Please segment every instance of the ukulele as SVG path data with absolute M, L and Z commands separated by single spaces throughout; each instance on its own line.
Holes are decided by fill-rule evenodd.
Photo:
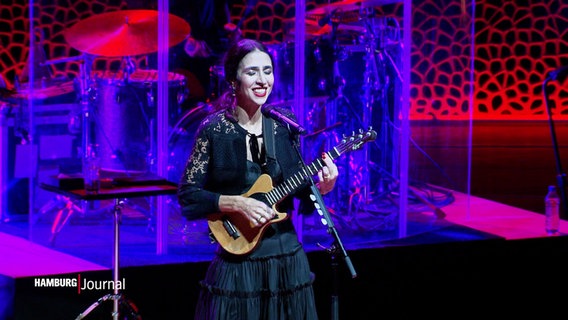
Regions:
M 259 226 L 253 225 L 248 218 L 241 214 L 215 213 L 207 215 L 208 224 L 211 234 L 220 245 L 227 251 L 236 255 L 243 255 L 252 252 L 258 244 L 266 228 L 272 224 L 282 221 L 288 218 L 288 214 L 276 211 L 276 205 L 299 188 L 307 179 L 316 174 L 325 164 L 322 158 L 318 158 L 310 164 L 298 171 L 278 186 L 273 187 L 271 176 L 263 173 L 255 182 L 249 190 L 241 196 L 250 197 L 262 201 L 272 207 L 276 213 L 275 217 L 264 224 Z M 365 132 L 361 131 L 357 134 L 348 137 L 344 137 L 338 145 L 325 154 L 333 160 L 345 153 L 360 149 L 365 143 L 376 139 L 376 132 L 370 129 Z

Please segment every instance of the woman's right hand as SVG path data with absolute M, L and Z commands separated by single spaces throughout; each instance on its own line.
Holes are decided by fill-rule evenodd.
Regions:
M 256 226 L 263 225 L 276 216 L 276 213 L 273 209 L 263 202 L 255 199 L 241 196 L 237 196 L 221 195 L 219 199 L 219 209 L 223 212 L 237 212 L 241 214 L 251 221 L 252 224 Z

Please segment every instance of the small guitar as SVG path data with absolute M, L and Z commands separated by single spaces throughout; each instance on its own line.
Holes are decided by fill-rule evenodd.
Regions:
M 287 179 L 278 186 L 273 188 L 271 176 L 263 174 L 258 178 L 250 189 L 241 196 L 250 197 L 262 201 L 271 206 L 276 213 L 275 217 L 265 224 L 260 226 L 254 226 L 245 216 L 238 214 L 217 213 L 208 215 L 208 225 L 213 237 L 227 251 L 236 255 L 241 255 L 249 253 L 254 250 L 265 230 L 270 225 L 282 221 L 288 218 L 287 214 L 276 211 L 276 205 L 289 195 L 295 191 L 310 177 L 318 172 L 325 164 L 323 160 L 319 158 Z M 370 128 L 368 131 L 353 135 L 342 139 L 341 143 L 325 154 L 333 160 L 337 158 L 344 153 L 360 149 L 364 143 L 375 140 L 377 133 Z

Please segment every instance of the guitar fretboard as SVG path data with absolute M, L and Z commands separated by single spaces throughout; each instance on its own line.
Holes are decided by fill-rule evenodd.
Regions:
M 308 178 L 314 175 L 325 166 L 325 162 L 320 157 L 287 179 L 281 184 L 265 194 L 267 200 L 271 206 L 276 204 L 287 196 L 295 191 L 306 182 Z M 375 139 L 376 135 L 376 131 L 370 130 L 365 133 L 343 139 L 343 142 L 325 154 L 332 160 L 336 159 L 344 153 L 348 151 L 359 149 L 363 143 Z

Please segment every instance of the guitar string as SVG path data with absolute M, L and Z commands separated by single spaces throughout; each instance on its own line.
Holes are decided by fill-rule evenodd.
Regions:
M 272 203 L 273 204 L 295 189 L 305 180 L 308 175 L 315 174 L 316 170 L 321 169 L 324 165 L 321 159 L 317 159 L 314 163 L 306 168 L 302 169 L 304 176 L 301 175 L 302 172 L 298 172 L 285 181 L 280 185 L 268 192 L 267 196 Z M 353 146 L 357 141 L 364 142 L 364 140 L 358 139 L 352 140 L 346 140 L 340 145 L 334 148 L 336 155 L 332 155 L 331 151 L 327 153 L 333 160 L 348 150 L 353 148 Z M 252 138 L 255 134 L 249 134 Z M 309 170 L 306 174 L 305 169 Z M 251 150 L 259 150 L 255 149 L 251 148 Z M 369 134 L 364 135 L 369 137 Z M 277 197 L 273 197 L 274 194 Z M 252 142 L 251 145 L 252 148 Z

